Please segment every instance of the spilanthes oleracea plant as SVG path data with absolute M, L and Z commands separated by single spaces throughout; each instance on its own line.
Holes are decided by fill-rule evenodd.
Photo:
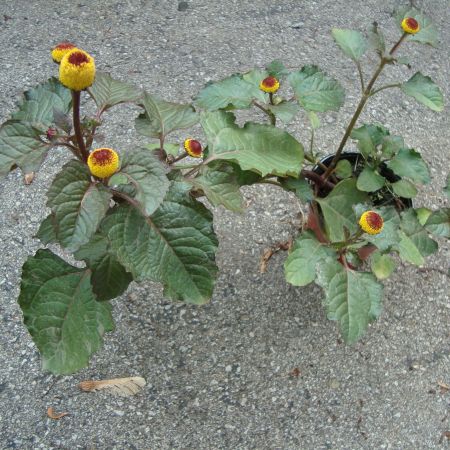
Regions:
M 175 104 L 95 69 L 94 57 L 74 44 L 60 43 L 51 50 L 52 59 L 59 63 L 59 75 L 26 92 L 15 113 L 0 127 L 0 176 L 19 168 L 30 181 L 51 149 L 68 152 L 70 158 L 55 177 L 47 192 L 48 214 L 35 234 L 45 247 L 29 257 L 23 267 L 19 300 L 24 322 L 42 356 L 43 368 L 59 375 L 74 372 L 87 365 L 90 357 L 101 345 L 104 333 L 114 329 L 110 301 L 123 293 L 132 281 L 151 280 L 163 284 L 165 297 L 200 306 L 211 298 L 218 269 L 214 258 L 218 245 L 213 225 L 213 215 L 206 205 L 220 206 L 240 214 L 245 206 L 240 190 L 243 185 L 270 184 L 291 192 L 295 209 L 299 200 L 305 207 L 305 220 L 295 236 L 279 247 L 289 251 L 284 265 L 287 282 L 299 287 L 315 282 L 323 288 L 327 317 L 337 322 L 344 340 L 351 344 L 362 337 L 370 323 L 381 314 L 383 280 L 390 275 L 399 259 L 421 266 L 427 256 L 438 250 L 437 240 L 450 236 L 450 208 L 433 211 L 416 205 L 415 198 L 421 185 L 431 182 L 428 168 L 420 152 L 401 137 L 391 133 L 383 124 L 361 123 L 359 117 L 370 99 L 395 88 L 437 113 L 445 108 L 441 91 L 428 75 L 417 72 L 408 79 L 391 84 L 380 84 L 379 75 L 392 66 L 405 64 L 404 54 L 413 43 L 436 45 L 436 29 L 429 19 L 416 9 L 403 9 L 397 14 L 398 36 L 389 46 L 378 25 L 372 25 L 366 34 L 356 30 L 334 28 L 331 33 L 337 45 L 356 65 L 362 95 L 339 143 L 327 144 L 328 156 L 316 145 L 321 113 L 340 110 L 346 96 L 340 82 L 313 64 L 290 71 L 279 61 L 205 85 L 190 104 Z M 99 146 L 99 130 L 109 109 L 124 103 L 133 103 L 141 109 L 134 122 L 137 132 L 148 140 L 145 145 L 113 149 Z M 287 128 L 302 109 L 312 136 L 305 148 Z M 360 58 L 370 50 L 376 52 L 377 62 L 372 75 L 367 77 Z M 235 110 L 246 110 L 246 118 L 254 111 L 254 119 L 241 126 L 236 122 Z M 95 111 L 92 117 L 81 112 L 81 96 L 93 102 Z M 74 266 L 54 253 L 56 245 L 80 262 Z M 173 136 L 195 136 L 178 142 Z

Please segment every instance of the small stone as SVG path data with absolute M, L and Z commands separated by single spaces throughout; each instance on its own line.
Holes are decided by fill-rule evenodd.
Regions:
M 231 365 L 227 365 L 225 368 L 225 371 L 229 373 L 230 372 L 232 371 L 232 367 Z
M 116 415 L 121 417 L 124 416 L 125 412 L 121 410 L 114 410 L 114 412 Z
M 180 1 L 178 4 L 178 11 L 182 12 L 187 10 L 189 6 L 187 2 L 185 1 Z

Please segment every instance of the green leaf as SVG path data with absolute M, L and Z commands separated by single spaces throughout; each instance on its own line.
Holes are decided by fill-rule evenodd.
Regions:
M 271 111 L 275 116 L 275 117 L 281 121 L 285 124 L 289 124 L 295 117 L 300 110 L 298 103 L 293 103 L 289 101 L 283 101 L 275 105 L 266 105 L 267 109 Z
M 303 177 L 298 178 L 288 177 L 286 178 L 280 178 L 279 180 L 283 188 L 287 190 L 295 193 L 295 194 L 302 202 L 307 203 L 314 199 L 314 195 L 310 183 Z
M 278 79 L 289 74 L 289 72 L 281 61 L 277 60 L 273 60 L 266 68 L 266 70 L 270 76 L 274 76 Z
M 353 173 L 353 169 L 351 164 L 348 160 L 344 159 L 340 159 L 342 160 L 339 160 L 336 166 L 335 171 L 336 176 L 340 178 L 341 179 L 343 179 L 351 177 Z
M 71 92 L 60 83 L 57 79 L 53 77 L 46 82 L 35 87 L 28 91 L 24 92 L 24 97 L 22 101 L 19 105 L 19 110 L 12 115 L 13 119 L 26 122 L 42 124 L 48 126 L 55 123 L 55 110 L 59 113 L 65 114 L 69 112 L 71 105 Z
M 111 244 L 104 233 L 99 232 L 86 244 L 80 247 L 73 255 L 79 260 L 84 260 L 89 269 L 92 271 L 91 282 L 93 291 L 99 301 L 104 301 L 112 299 L 119 296 L 125 291 L 132 280 L 132 277 L 119 262 L 111 247 Z
M 413 242 L 401 229 L 398 233 L 399 233 L 400 240 L 398 243 L 398 248 L 399 254 L 402 260 L 406 261 L 419 266 L 423 265 L 425 261 L 423 257 L 418 249 Z
M 325 227 L 330 240 L 333 242 L 343 241 L 345 238 L 345 227 L 352 235 L 360 229 L 352 206 L 358 203 L 364 203 L 367 199 L 367 195 L 356 188 L 356 180 L 352 178 L 340 181 L 326 198 L 316 198 L 321 207 L 325 221 Z
M 397 12 L 396 16 L 398 24 L 401 28 L 401 23 L 404 18 L 409 17 L 415 18 L 418 22 L 420 26 L 420 31 L 413 35 L 409 35 L 407 38 L 408 40 L 431 45 L 436 47 L 438 42 L 438 34 L 437 29 L 435 25 L 430 18 L 426 16 L 416 9 L 408 6 L 405 6 L 400 8 Z
M 417 194 L 417 190 L 415 186 L 409 181 L 405 179 L 401 179 L 391 185 L 394 192 L 397 196 L 405 198 L 414 198 Z
M 438 210 L 431 213 L 427 220 L 425 224 L 425 228 L 435 236 L 440 236 L 450 238 L 450 208 L 443 208 L 442 210 Z
M 192 106 L 168 102 L 158 98 L 144 91 L 143 101 L 141 106 L 145 109 L 145 113 L 139 115 L 135 121 L 135 126 L 138 133 L 148 137 L 156 138 L 163 137 L 176 130 L 188 128 L 194 125 L 198 122 L 199 117 Z
M 446 184 L 443 190 L 446 194 L 449 199 L 450 199 L 450 173 L 447 175 Z
M 0 177 L 5 175 L 17 165 L 24 173 L 28 173 L 37 171 L 51 146 L 51 145 L 40 140 L 40 136 L 41 132 L 28 123 L 11 120 L 9 120 L 0 127 Z
M 430 178 L 428 168 L 420 153 L 412 149 L 403 148 L 386 164 L 397 176 L 410 178 L 414 182 L 426 184 L 430 182 Z
M 264 92 L 260 90 L 258 86 L 254 83 L 246 81 L 241 75 L 234 75 L 220 81 L 208 84 L 203 90 L 201 90 L 195 100 L 195 104 L 199 107 L 209 111 L 214 111 L 225 108 L 245 109 L 250 107 L 256 98 L 264 102 L 266 97 Z
M 103 334 L 114 329 L 110 304 L 96 302 L 90 283 L 90 271 L 71 266 L 48 250 L 38 250 L 35 256 L 28 258 L 23 267 L 22 274 L 21 292 L 18 300 L 24 316 L 24 322 L 42 356 L 42 365 L 44 370 L 48 370 L 55 374 L 67 374 L 72 373 L 86 366 L 91 355 L 101 347 Z
M 163 200 L 169 188 L 169 181 L 165 174 L 165 170 L 158 159 L 147 150 L 142 148 L 127 153 L 122 157 L 121 168 L 119 174 L 126 176 L 128 183 L 132 184 L 136 192 L 134 197 L 144 208 L 145 214 L 150 215 L 156 210 Z
M 36 237 L 45 245 L 52 243 L 57 243 L 58 241 L 57 234 L 56 229 L 57 231 L 57 224 L 55 216 L 52 212 L 50 215 L 45 218 L 42 222 L 38 231 L 35 237 Z
M 295 96 L 302 107 L 309 111 L 316 111 L 323 112 L 331 110 L 337 111 L 343 104 L 345 96 L 344 90 L 337 80 L 328 76 L 316 66 L 309 65 L 304 67 L 299 71 L 291 73 L 288 77 L 288 80 L 294 90 Z
M 70 160 L 55 178 L 47 193 L 48 200 L 47 206 L 51 208 L 57 225 L 56 231 L 59 242 L 70 251 L 74 251 L 91 239 L 108 209 L 111 197 L 111 193 L 100 183 L 92 181 L 88 167 L 78 160 Z
M 379 280 L 383 280 L 388 278 L 392 273 L 395 269 L 395 263 L 393 259 L 388 255 L 382 254 L 378 251 L 372 254 L 370 259 L 371 269 L 372 271 Z
M 234 124 L 235 118 L 233 114 L 220 111 L 201 114 L 201 124 L 207 137 L 209 153 L 208 160 L 231 160 L 237 162 L 242 169 L 256 171 L 263 176 L 270 174 L 281 176 L 289 175 L 297 177 L 301 169 L 303 158 L 303 146 L 288 133 L 272 126 L 250 123 L 246 123 L 243 129 Z
M 363 34 L 357 31 L 348 29 L 341 29 L 334 28 L 332 31 L 332 35 L 336 42 L 344 53 L 355 61 L 359 60 L 361 56 L 365 53 L 368 47 L 368 44 Z
M 375 320 L 380 315 L 383 286 L 376 279 L 373 274 L 365 272 L 358 272 L 351 270 L 347 270 L 341 265 L 332 259 L 326 264 L 323 263 L 318 266 L 318 284 L 324 288 L 326 295 L 324 302 L 327 311 L 327 315 L 330 320 L 335 320 L 339 322 L 341 333 L 346 343 L 350 344 L 355 342 L 364 335 L 369 323 Z
M 321 243 L 317 240 L 312 232 L 306 231 L 297 238 L 291 251 L 284 264 L 286 280 L 294 286 L 304 286 L 312 282 L 316 277 L 316 267 L 318 263 L 327 257 L 331 257 L 336 256 L 334 251 L 325 244 Z
M 165 141 L 164 145 L 164 149 L 167 154 L 175 157 L 179 155 L 180 146 L 179 144 L 167 143 Z M 160 145 L 159 141 L 158 143 L 152 143 L 144 145 L 144 147 L 150 150 L 159 150 L 160 146 Z
M 371 125 L 365 124 L 360 127 L 361 128 L 353 129 L 350 136 L 353 139 L 358 141 L 358 147 L 362 155 L 366 158 L 376 155 L 377 147 L 383 143 L 385 137 L 389 135 L 389 131 L 381 125 Z
M 421 255 L 425 257 L 430 255 L 437 251 L 438 247 L 437 243 L 429 237 L 427 230 L 421 225 L 415 211 L 411 208 L 401 213 L 401 227 L 404 232 L 413 243 L 420 253 Z
M 401 149 L 405 148 L 404 140 L 401 136 L 391 135 L 387 135 L 382 140 L 382 145 L 381 149 L 382 155 L 386 158 L 390 158 L 394 155 Z
M 375 50 L 381 55 L 383 55 L 386 49 L 385 43 L 385 39 L 383 33 L 380 31 L 376 22 L 375 21 L 369 29 L 368 34 L 368 43 L 371 48 Z
M 104 111 L 115 105 L 127 102 L 136 102 L 142 97 L 142 91 L 133 85 L 129 83 L 114 79 L 108 73 L 96 72 L 95 82 L 89 90 L 89 91 L 99 110 Z
M 260 82 L 269 76 L 268 71 L 259 69 L 254 69 L 242 75 L 243 80 L 251 84 L 258 89 L 258 97 L 260 100 L 265 102 L 268 98 L 268 94 L 263 92 L 259 88 Z
M 430 209 L 426 208 L 417 208 L 416 210 L 415 208 L 416 215 L 419 222 L 422 226 L 424 226 L 428 219 L 432 213 L 432 212 Z
M 409 80 L 401 85 L 401 88 L 404 93 L 415 98 L 419 102 L 431 109 L 435 111 L 442 111 L 444 108 L 444 102 L 442 93 L 437 85 L 432 80 L 429 76 L 425 76 L 418 72 L 409 79 Z
M 200 175 L 190 181 L 197 188 L 202 190 L 212 205 L 217 206 L 221 205 L 230 210 L 239 213 L 243 212 L 243 198 L 240 192 L 240 186 L 235 171 L 231 165 L 217 161 L 208 166 L 204 166 L 201 170 Z
M 384 186 L 385 182 L 385 178 L 372 168 L 366 165 L 363 170 L 358 177 L 357 184 L 357 188 L 362 191 L 369 192 L 374 192 L 380 189 Z
M 174 299 L 196 304 L 205 303 L 211 297 L 217 268 L 214 262 L 217 243 L 212 224 L 212 214 L 200 203 L 189 197 L 190 185 L 174 182 L 164 201 L 151 217 L 145 217 L 137 210 L 128 205 L 124 204 L 114 209 L 111 215 L 104 220 L 104 229 L 120 263 L 132 274 L 135 280 L 149 279 L 161 282 L 165 285 L 165 294 Z
M 308 117 L 312 126 L 313 130 L 320 128 L 321 124 L 320 120 L 318 116 L 315 112 L 311 111 L 308 112 Z

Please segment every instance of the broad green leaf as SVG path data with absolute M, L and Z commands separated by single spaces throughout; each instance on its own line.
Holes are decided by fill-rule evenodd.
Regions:
M 344 53 L 355 61 L 359 60 L 361 56 L 365 53 L 368 47 L 368 44 L 363 34 L 358 31 L 347 29 L 341 29 L 334 28 L 332 31 L 332 35 L 336 42 Z
M 338 162 L 335 169 L 335 174 L 338 178 L 343 179 L 351 177 L 353 173 L 353 169 L 351 164 L 348 160 L 344 159 L 342 159 L 338 161 Z
M 165 170 L 158 159 L 147 150 L 143 148 L 128 152 L 122 157 L 121 168 L 119 174 L 126 176 L 127 182 L 133 185 L 135 192 L 134 198 L 143 206 L 146 214 L 150 215 L 156 210 L 163 200 L 169 188 L 169 181 L 166 176 Z
M 48 370 L 55 374 L 67 374 L 72 373 L 88 365 L 89 357 L 101 347 L 103 334 L 114 329 L 110 304 L 97 302 L 91 288 L 90 279 L 90 270 L 73 267 L 48 250 L 38 250 L 35 256 L 29 257 L 23 266 L 22 275 L 21 292 L 18 300 L 24 316 L 24 322 L 42 356 L 42 365 L 44 370 Z
M 357 188 L 362 191 L 369 192 L 374 192 L 380 189 L 384 186 L 385 182 L 385 178 L 372 168 L 368 166 L 365 166 L 362 172 L 359 174 L 357 182 Z
M 191 180 L 192 184 L 197 188 L 203 190 L 208 200 L 215 206 L 221 205 L 230 210 L 236 212 L 243 212 L 243 198 L 240 192 L 240 186 L 236 174 L 231 165 L 217 161 L 201 169 L 200 175 Z
M 288 80 L 294 90 L 295 96 L 302 107 L 309 111 L 316 111 L 323 112 L 331 110 L 337 111 L 343 104 L 345 96 L 344 90 L 337 80 L 328 76 L 317 67 L 309 65 L 304 67 L 299 71 L 291 73 L 288 77 Z
M 419 208 L 415 209 L 416 215 L 419 222 L 423 227 L 432 213 L 432 210 L 422 207 L 423 208 Z
M 297 238 L 291 251 L 284 264 L 285 274 L 286 280 L 294 286 L 304 286 L 312 282 L 316 277 L 316 267 L 321 261 L 327 257 L 331 257 L 336 256 L 334 251 L 325 244 L 321 243 L 317 240 L 312 232 L 306 231 Z
M 135 121 L 135 126 L 138 133 L 148 137 L 157 138 L 161 136 L 165 137 L 170 133 L 176 130 L 188 128 L 196 124 L 199 118 L 192 105 L 184 105 L 165 101 L 145 92 L 142 103 L 145 113 L 139 115 Z
M 180 146 L 179 144 L 167 143 L 165 141 L 164 145 L 164 149 L 167 154 L 175 157 L 178 156 L 180 150 Z M 160 143 L 152 143 L 144 145 L 144 147 L 150 150 L 159 150 L 160 146 Z
M 174 299 L 201 305 L 210 299 L 217 270 L 214 260 L 217 243 L 212 224 L 212 214 L 200 203 L 189 197 L 190 185 L 174 182 L 164 201 L 151 217 L 145 217 L 137 210 L 125 204 L 115 208 L 102 224 L 120 263 L 132 274 L 135 280 L 150 279 L 164 283 L 166 295 Z
M 438 42 L 438 35 L 437 28 L 430 18 L 426 16 L 416 9 L 408 6 L 405 6 L 400 8 L 397 12 L 396 16 L 399 26 L 400 26 L 403 19 L 407 17 L 412 17 L 416 19 L 421 27 L 419 33 L 412 35 L 410 35 L 406 38 L 409 40 L 431 45 L 436 47 Z
M 440 236 L 450 238 L 450 208 L 443 208 L 443 209 L 432 212 L 428 218 L 425 224 L 425 228 L 435 236 Z
M 375 50 L 381 55 L 383 55 L 386 49 L 385 42 L 384 34 L 380 31 L 376 22 L 374 22 L 371 26 L 368 31 L 368 43 L 371 48 Z
M 309 111 L 308 113 L 308 117 L 312 126 L 313 130 L 320 128 L 321 124 L 320 120 L 317 114 L 313 111 Z
M 264 102 L 265 94 L 256 84 L 247 81 L 240 75 L 234 75 L 220 81 L 208 84 L 203 90 L 201 90 L 195 100 L 195 104 L 199 107 L 209 111 L 214 111 L 225 108 L 233 108 L 242 109 L 249 108 L 256 98 Z
M 358 272 L 351 270 L 347 270 L 341 265 L 332 260 L 328 263 L 323 263 L 318 265 L 318 284 L 322 286 L 325 291 L 326 295 L 324 302 L 327 311 L 327 315 L 330 320 L 335 320 L 339 322 L 340 330 L 345 341 L 350 344 L 355 342 L 364 335 L 369 323 L 375 320 L 380 315 L 383 286 L 376 279 L 373 274 L 365 272 Z
M 412 149 L 403 148 L 399 150 L 397 154 L 386 164 L 396 174 L 401 177 L 406 177 L 417 183 L 422 183 L 426 184 L 430 182 L 430 178 L 428 168 L 420 153 Z
M 306 179 L 302 177 L 296 178 L 290 177 L 285 178 L 280 178 L 279 180 L 283 188 L 287 190 L 295 193 L 295 194 L 302 202 L 307 203 L 313 200 L 314 196 L 311 185 L 309 183 Z
M 42 124 L 48 126 L 55 123 L 55 111 L 64 114 L 68 113 L 71 105 L 71 94 L 70 90 L 66 88 L 55 78 L 50 78 L 48 81 L 33 88 L 25 92 L 23 100 L 19 105 L 19 110 L 12 115 L 13 119 L 25 122 L 36 123 Z
M 99 110 L 104 111 L 115 105 L 127 102 L 136 102 L 142 97 L 142 91 L 133 85 L 129 83 L 114 79 L 108 73 L 96 72 L 95 82 L 89 90 L 89 91 Z
M 399 254 L 402 260 L 406 261 L 419 266 L 423 265 L 425 261 L 424 258 L 414 243 L 404 232 L 400 230 L 399 233 L 400 240 L 398 243 L 398 248 Z
M 297 177 L 301 169 L 303 158 L 303 146 L 288 133 L 272 126 L 250 123 L 246 123 L 242 129 L 234 123 L 235 117 L 230 113 L 220 111 L 201 114 L 201 123 L 208 140 L 209 160 L 231 160 L 237 162 L 242 169 L 256 171 L 263 176 L 270 174 L 281 176 L 289 175 Z
M 258 69 L 254 69 L 242 75 L 243 80 L 251 84 L 259 90 L 258 98 L 262 101 L 268 100 L 268 94 L 263 92 L 259 88 L 260 82 L 269 76 L 268 72 L 265 70 Z
M 367 158 L 375 155 L 378 146 L 381 145 L 385 137 L 389 135 L 389 131 L 381 125 L 372 125 L 365 124 L 358 128 L 354 129 L 351 133 L 351 138 L 358 141 L 358 147 L 363 156 Z
M 420 253 L 425 257 L 430 255 L 437 251 L 438 247 L 437 243 L 429 237 L 427 230 L 421 225 L 414 209 L 411 208 L 401 213 L 401 227 L 404 232 L 413 243 Z
M 285 124 L 289 124 L 295 117 L 300 110 L 299 104 L 288 101 L 283 101 L 275 105 L 266 105 L 267 109 L 271 111 L 275 116 L 275 117 L 281 121 Z
M 85 261 L 87 266 L 92 271 L 91 282 L 93 291 L 98 301 L 104 301 L 116 298 L 124 292 L 132 280 L 132 277 L 119 262 L 115 254 L 111 248 L 111 244 L 107 237 L 102 231 L 95 234 L 90 241 L 79 248 L 74 254 L 75 258 Z
M 444 108 L 444 102 L 442 93 L 437 85 L 432 80 L 429 76 L 425 76 L 418 72 L 409 79 L 409 80 L 401 85 L 401 88 L 403 92 L 415 98 L 419 102 L 431 109 L 435 111 L 442 111 Z
M 48 200 L 47 205 L 53 212 L 56 225 L 56 231 L 58 242 L 69 250 L 74 251 L 91 239 L 108 209 L 111 197 L 111 193 L 100 183 L 92 181 L 88 167 L 84 164 L 77 160 L 70 160 L 55 178 L 47 193 Z
M 382 139 L 381 150 L 383 156 L 388 159 L 395 155 L 399 150 L 405 148 L 404 140 L 401 136 L 391 135 L 387 135 Z
M 352 206 L 358 203 L 364 203 L 367 199 L 367 195 L 356 188 L 356 180 L 352 178 L 340 181 L 328 196 L 324 198 L 318 198 L 317 200 L 321 207 L 324 216 L 326 232 L 332 242 L 343 241 L 345 238 L 345 227 L 352 235 L 359 230 L 359 225 Z
M 24 173 L 28 173 L 37 171 L 51 146 L 52 145 L 41 141 L 40 136 L 41 132 L 28 123 L 11 120 L 9 120 L 0 127 L 0 176 L 4 176 L 17 165 Z
M 392 188 L 395 194 L 400 197 L 407 198 L 414 198 L 417 194 L 417 190 L 415 186 L 409 181 L 405 179 L 402 179 L 398 181 L 391 184 Z
M 52 243 L 57 243 L 58 239 L 56 231 L 57 229 L 57 224 L 55 216 L 52 212 L 51 214 L 42 221 L 38 231 L 35 237 L 36 237 L 45 245 Z
M 274 76 L 278 79 L 289 74 L 289 72 L 281 61 L 277 60 L 273 60 L 266 68 L 266 70 L 270 76 Z
M 371 269 L 372 271 L 379 280 L 387 279 L 392 273 L 395 269 L 395 263 L 393 259 L 388 255 L 382 254 L 378 251 L 372 254 L 370 259 Z

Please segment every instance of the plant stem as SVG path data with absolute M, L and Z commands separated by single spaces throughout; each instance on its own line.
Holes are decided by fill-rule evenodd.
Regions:
M 357 67 L 360 80 L 361 88 L 361 89 L 362 94 L 365 90 L 365 86 L 363 74 L 361 65 L 359 61 L 356 61 L 356 65 Z
M 366 87 L 355 112 L 345 132 L 334 157 L 327 170 L 323 175 L 324 179 L 328 178 L 337 163 L 351 133 L 368 99 L 371 95 L 373 86 L 387 63 L 390 62 L 388 58 L 382 56 L 378 67 Z M 395 52 L 407 35 L 407 33 L 404 33 L 399 40 L 392 48 L 389 53 L 390 56 Z
M 80 91 L 72 91 L 73 111 L 73 122 L 75 134 L 79 150 L 80 150 L 82 159 L 85 163 L 87 161 L 89 154 L 87 151 L 81 129 L 80 116 Z
M 188 155 L 187 153 L 183 153 L 183 154 L 176 157 L 169 163 L 172 164 L 173 164 L 187 157 Z
M 389 84 L 381 87 L 377 89 L 372 91 L 370 94 L 370 96 L 374 96 L 377 93 L 385 89 L 392 88 L 399 88 L 401 85 L 401 83 L 392 83 L 394 84 Z
M 333 183 L 322 178 L 322 176 L 310 170 L 307 170 L 303 169 L 300 173 L 302 175 L 306 178 L 311 180 L 315 182 L 318 186 L 323 186 L 329 188 L 331 191 L 335 186 Z
M 276 117 L 272 112 L 261 105 L 255 101 L 254 100 L 253 104 L 267 114 L 270 120 L 271 124 L 271 125 L 275 126 L 276 124 Z

